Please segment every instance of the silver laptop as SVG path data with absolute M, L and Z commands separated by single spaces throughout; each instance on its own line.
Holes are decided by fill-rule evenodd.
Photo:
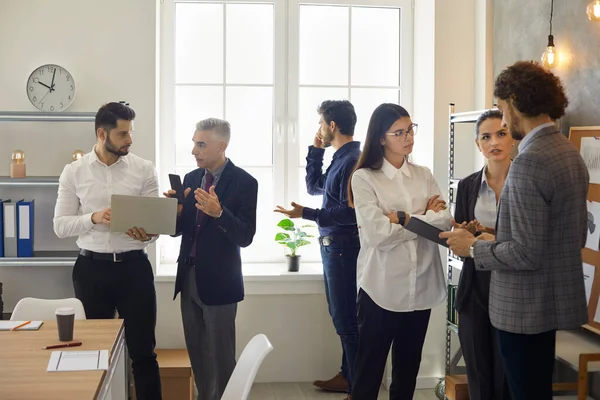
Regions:
M 117 195 L 115 194 L 111 196 L 111 215 L 110 232 L 126 232 L 133 227 L 139 228 L 143 228 L 147 234 L 161 234 L 174 235 L 176 231 L 177 205 L 177 199 L 171 198 L 124 195 Z

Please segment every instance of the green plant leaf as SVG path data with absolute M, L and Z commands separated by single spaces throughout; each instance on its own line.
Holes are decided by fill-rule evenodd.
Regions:
M 281 233 L 277 233 L 274 240 L 277 241 L 287 240 L 291 240 L 290 235 L 286 233 L 280 232 Z
M 297 241 L 297 247 L 298 247 L 302 246 L 307 245 L 312 243 L 308 241 L 303 239 L 301 239 Z
M 305 232 L 301 231 L 299 231 L 298 234 L 299 237 L 304 237 L 308 236 Z
M 280 221 L 277 226 L 287 231 L 293 231 L 295 230 L 295 226 L 293 222 L 289 219 L 284 219 Z

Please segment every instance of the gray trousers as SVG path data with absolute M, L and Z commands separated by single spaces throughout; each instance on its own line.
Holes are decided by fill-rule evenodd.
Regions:
M 198 400 L 220 400 L 236 364 L 235 353 L 235 321 L 237 309 L 237 303 L 224 305 L 212 306 L 205 305 L 199 298 L 195 277 L 194 267 L 190 267 L 182 287 L 181 296 L 181 307 L 185 340 L 190 359 L 198 394 Z

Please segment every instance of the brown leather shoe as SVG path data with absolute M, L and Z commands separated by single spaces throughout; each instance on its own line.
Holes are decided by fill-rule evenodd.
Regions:
M 313 385 L 320 389 L 328 391 L 341 392 L 348 392 L 348 383 L 346 379 L 339 372 L 336 376 L 326 381 L 322 381 L 318 380 L 313 383 Z

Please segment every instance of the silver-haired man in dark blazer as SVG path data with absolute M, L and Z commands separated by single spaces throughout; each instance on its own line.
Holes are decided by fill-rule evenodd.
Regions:
M 588 321 L 582 266 L 581 249 L 585 246 L 587 213 L 586 202 L 589 180 L 589 174 L 579 151 L 552 123 L 564 115 L 568 102 L 559 78 L 536 63 L 520 61 L 507 68 L 497 77 L 494 94 L 503 113 L 503 124 L 507 127 L 514 139 L 520 140 L 519 151 L 511 166 L 499 203 L 496 236 L 484 234 L 476 238 L 464 229 L 442 233 L 455 255 L 474 257 L 476 269 L 492 271 L 489 309 L 491 323 L 497 328 L 499 346 L 513 400 L 552 400 L 552 379 L 555 351 L 556 330 L 575 329 Z

